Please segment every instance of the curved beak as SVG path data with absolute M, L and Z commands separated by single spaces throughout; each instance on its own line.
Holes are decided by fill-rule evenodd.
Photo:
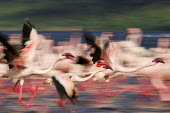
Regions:
M 151 61 L 157 63 L 161 63 L 165 64 L 166 63 L 162 60 L 153 60 Z

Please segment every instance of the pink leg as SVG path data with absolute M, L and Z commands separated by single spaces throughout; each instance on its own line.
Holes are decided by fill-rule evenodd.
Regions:
M 78 90 L 81 90 L 82 89 L 86 86 L 92 83 L 94 81 L 91 79 L 87 81 L 88 82 L 83 83 L 78 86 Z
M 133 88 L 124 88 L 126 89 L 122 89 L 113 93 L 109 95 L 105 95 L 108 97 L 111 97 L 125 92 L 131 91 L 135 91 L 136 93 L 137 89 Z
M 35 97 L 37 97 L 37 95 L 36 90 L 38 89 L 34 90 L 23 89 L 22 91 L 32 92 L 33 96 L 32 94 L 32 98 L 31 96 L 28 103 L 26 102 L 22 102 L 24 101 L 20 102 L 25 105 L 24 108 L 29 108 L 35 105 L 34 102 Z
M 37 92 L 39 87 L 49 86 L 51 84 L 46 84 L 42 85 L 36 85 L 35 90 L 31 90 L 31 91 L 33 95 L 30 99 L 29 102 L 31 104 L 33 104 L 35 97 L 37 97 L 37 93 L 35 92 Z
M 33 102 L 35 98 L 36 96 L 37 98 L 37 92 L 39 87 L 49 86 L 51 84 L 46 84 L 44 85 L 36 85 L 35 90 L 29 90 L 32 92 L 33 96 L 30 98 L 29 103 L 33 104 Z
M 21 102 L 22 104 L 22 93 L 23 85 L 20 85 L 19 97 L 18 102 Z
M 37 96 L 36 91 L 37 91 L 39 87 L 43 87 L 41 86 L 36 86 L 36 89 L 34 90 L 27 89 L 23 89 L 23 85 L 20 85 L 19 94 L 19 101 L 23 100 L 21 99 L 22 97 L 22 92 L 24 91 L 28 92 L 32 92 L 33 96 L 36 97 Z M 18 92 L 18 90 L 14 88 L 17 86 L 18 82 L 17 82 L 13 88 L 14 91 Z
M 110 97 L 110 91 L 109 82 L 106 82 L 106 96 Z
M 19 99 L 18 100 L 19 103 L 22 103 L 24 105 L 25 105 L 24 108 L 29 108 L 33 106 L 33 102 L 35 97 L 37 96 L 36 93 L 33 90 L 27 90 L 27 89 L 25 89 L 23 90 L 23 85 L 20 85 L 20 90 L 19 90 Z M 33 96 L 29 100 L 29 102 L 26 102 L 22 100 L 22 91 L 28 91 L 33 93 Z M 35 94 L 34 93 L 35 93 Z
M 39 87 L 49 86 L 51 84 L 46 84 L 42 85 L 36 85 L 36 89 L 35 90 L 37 91 Z
M 56 101 L 59 106 L 61 106 L 66 103 L 69 99 L 62 100 L 58 100 L 58 98 Z
M 18 89 L 14 89 L 15 92 L 18 92 L 22 95 L 23 90 L 25 92 L 32 92 L 33 96 L 35 96 L 36 98 L 37 95 L 35 90 L 27 89 L 23 89 L 23 87 L 21 92 L 21 85 L 18 91 Z
M 70 100 L 68 98 L 64 100 L 61 100 L 57 99 L 56 102 L 57 102 L 59 106 L 61 106 Z M 74 101 L 76 101 L 75 99 Z
M 24 107 L 26 108 L 30 108 L 31 104 L 32 105 L 34 98 L 34 97 L 38 96 L 36 95 L 36 91 L 35 90 L 23 89 L 23 81 L 20 82 L 20 88 L 19 89 L 17 88 L 16 87 L 19 82 L 18 80 L 16 84 L 15 82 L 15 85 L 12 84 L 8 86 L 8 89 L 7 87 L 5 91 L 7 91 L 3 94 L 4 96 L 3 100 L 1 100 L 0 104 L 3 104 L 8 95 L 12 93 L 14 91 L 17 92 L 19 92 L 19 96 L 18 101 L 19 102 L 27 106 Z M 32 92 L 33 96 L 30 98 L 29 103 L 22 101 L 22 93 L 23 91 L 30 92 Z M 11 87 L 13 87 L 13 91 L 11 89 Z
M 34 100 L 35 97 L 37 97 L 37 92 L 39 87 L 49 86 L 51 84 L 46 84 L 44 85 L 36 85 L 34 90 L 28 90 L 24 89 L 26 90 L 23 89 L 23 91 L 33 92 L 32 93 L 33 95 L 30 100 Z
M 23 103 L 21 104 L 27 105 L 24 107 L 28 108 L 32 105 L 33 105 L 34 98 L 37 97 L 36 91 L 37 91 L 39 87 L 46 86 L 49 84 L 45 85 L 37 85 L 35 89 L 32 90 L 28 89 L 23 89 L 23 85 L 24 81 L 22 79 L 20 82 L 20 89 L 18 90 L 14 88 L 17 86 L 18 82 L 16 83 L 13 89 L 15 90 L 13 91 L 17 91 L 15 92 L 19 91 L 19 97 L 18 102 Z M 30 98 L 29 103 L 22 101 L 22 93 L 23 91 L 30 92 L 32 92 L 33 96 Z
M 135 88 L 130 87 L 128 88 L 122 89 L 111 94 L 110 95 L 110 91 L 109 82 L 106 82 L 106 91 L 107 91 L 106 95 L 107 97 L 111 97 L 125 92 L 130 91 L 137 91 L 137 89 Z
M 19 95 L 18 102 L 24 104 L 24 105 L 28 106 L 30 105 L 26 102 L 22 101 L 22 94 L 23 88 L 24 80 L 20 80 L 20 86 Z

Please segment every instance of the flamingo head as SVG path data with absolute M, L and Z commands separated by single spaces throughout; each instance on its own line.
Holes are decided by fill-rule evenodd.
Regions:
M 108 69 L 109 69 L 113 71 L 112 67 L 110 65 L 106 65 L 102 67 Z
M 152 62 L 159 63 L 166 63 L 162 60 L 164 59 L 159 58 L 155 58 Z
M 66 59 L 72 59 L 73 60 L 75 58 L 71 53 L 67 52 L 68 53 L 63 53 L 62 56 L 65 56 Z

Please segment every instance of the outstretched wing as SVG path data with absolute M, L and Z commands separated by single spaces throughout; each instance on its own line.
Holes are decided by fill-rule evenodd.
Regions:
M 1 33 L 0 34 L 0 42 L 4 45 L 2 46 L 6 47 L 6 50 L 7 48 L 9 52 L 15 56 L 19 56 L 19 53 L 17 51 L 12 45 L 8 43 L 8 39 L 10 39 L 5 35 Z
M 28 18 L 26 18 L 25 21 L 24 25 L 23 23 L 22 36 L 22 46 L 25 47 L 25 44 L 28 40 L 29 42 L 30 35 L 32 28 L 36 28 L 30 23 Z
M 22 41 L 26 43 L 24 43 L 25 47 L 25 49 L 24 47 L 20 55 L 24 60 L 24 62 L 33 62 L 33 58 L 34 59 L 37 46 L 39 43 L 39 39 L 38 34 L 36 30 L 32 24 L 30 24 L 29 20 L 26 20 L 24 25 L 23 28 L 23 34 L 24 40 Z
M 18 65 L 19 65 L 23 64 L 22 65 L 30 63 L 32 63 L 35 56 L 36 49 L 38 44 L 39 44 L 39 39 L 38 34 L 36 30 L 32 24 L 30 23 L 28 19 L 26 19 L 24 24 L 23 27 L 22 32 L 23 30 L 23 37 L 22 44 L 24 47 L 22 50 L 21 54 L 20 52 L 20 57 L 13 62 L 14 63 Z
M 53 76 L 52 79 L 55 85 L 56 89 L 59 94 L 61 98 L 62 99 L 66 97 L 67 98 L 73 103 L 74 103 L 76 98 L 77 98 L 77 91 L 76 93 L 77 89 L 74 83 L 70 80 L 69 76 L 61 75 L 57 75 L 59 76 Z
M 9 63 L 9 68 L 12 68 L 14 66 L 10 63 L 16 58 L 19 57 L 19 54 L 15 48 L 15 47 L 8 43 L 8 39 L 10 39 L 5 35 L 1 33 L 0 34 L 0 41 L 3 45 L 5 49 L 3 50 L 5 51 L 3 51 L 5 55 L 4 58 L 5 59 L 7 60 L 7 63 Z
M 96 45 L 95 41 L 95 37 L 96 36 L 92 35 L 92 33 L 85 31 L 84 32 L 84 37 L 86 41 L 87 44 L 91 46 L 91 48 L 94 48 L 94 52 L 92 54 L 91 52 L 91 57 L 93 57 L 92 60 L 94 64 L 96 62 L 100 59 L 102 52 L 100 47 Z
M 102 50 L 102 57 L 106 59 L 109 64 L 111 64 L 111 61 L 108 54 L 109 54 L 107 51 L 107 50 L 109 47 L 109 40 L 105 42 Z

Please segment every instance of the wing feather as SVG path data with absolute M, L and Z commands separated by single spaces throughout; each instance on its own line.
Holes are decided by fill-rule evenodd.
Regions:
M 3 45 L 5 47 L 4 51 L 3 51 L 5 55 L 4 58 L 4 60 L 5 58 L 8 64 L 9 64 L 9 68 L 12 68 L 13 66 L 14 65 L 10 63 L 16 58 L 19 57 L 19 53 L 17 52 L 16 48 L 9 43 L 8 44 L 8 40 L 9 38 L 5 35 L 1 33 L 0 34 L 0 41 Z
M 33 27 L 34 29 L 34 26 L 30 23 L 28 18 L 26 18 L 25 21 L 24 25 L 23 23 L 22 36 L 22 46 L 25 47 L 25 43 L 29 40 L 30 36 L 30 34 Z
M 95 65 L 95 61 L 96 62 L 100 59 L 102 52 L 101 48 L 95 43 L 95 37 L 96 36 L 92 35 L 92 33 L 85 31 L 84 32 L 84 37 L 86 41 L 87 44 L 91 46 L 90 48 L 94 48 L 94 52 L 92 53 L 91 54 L 92 60 Z

